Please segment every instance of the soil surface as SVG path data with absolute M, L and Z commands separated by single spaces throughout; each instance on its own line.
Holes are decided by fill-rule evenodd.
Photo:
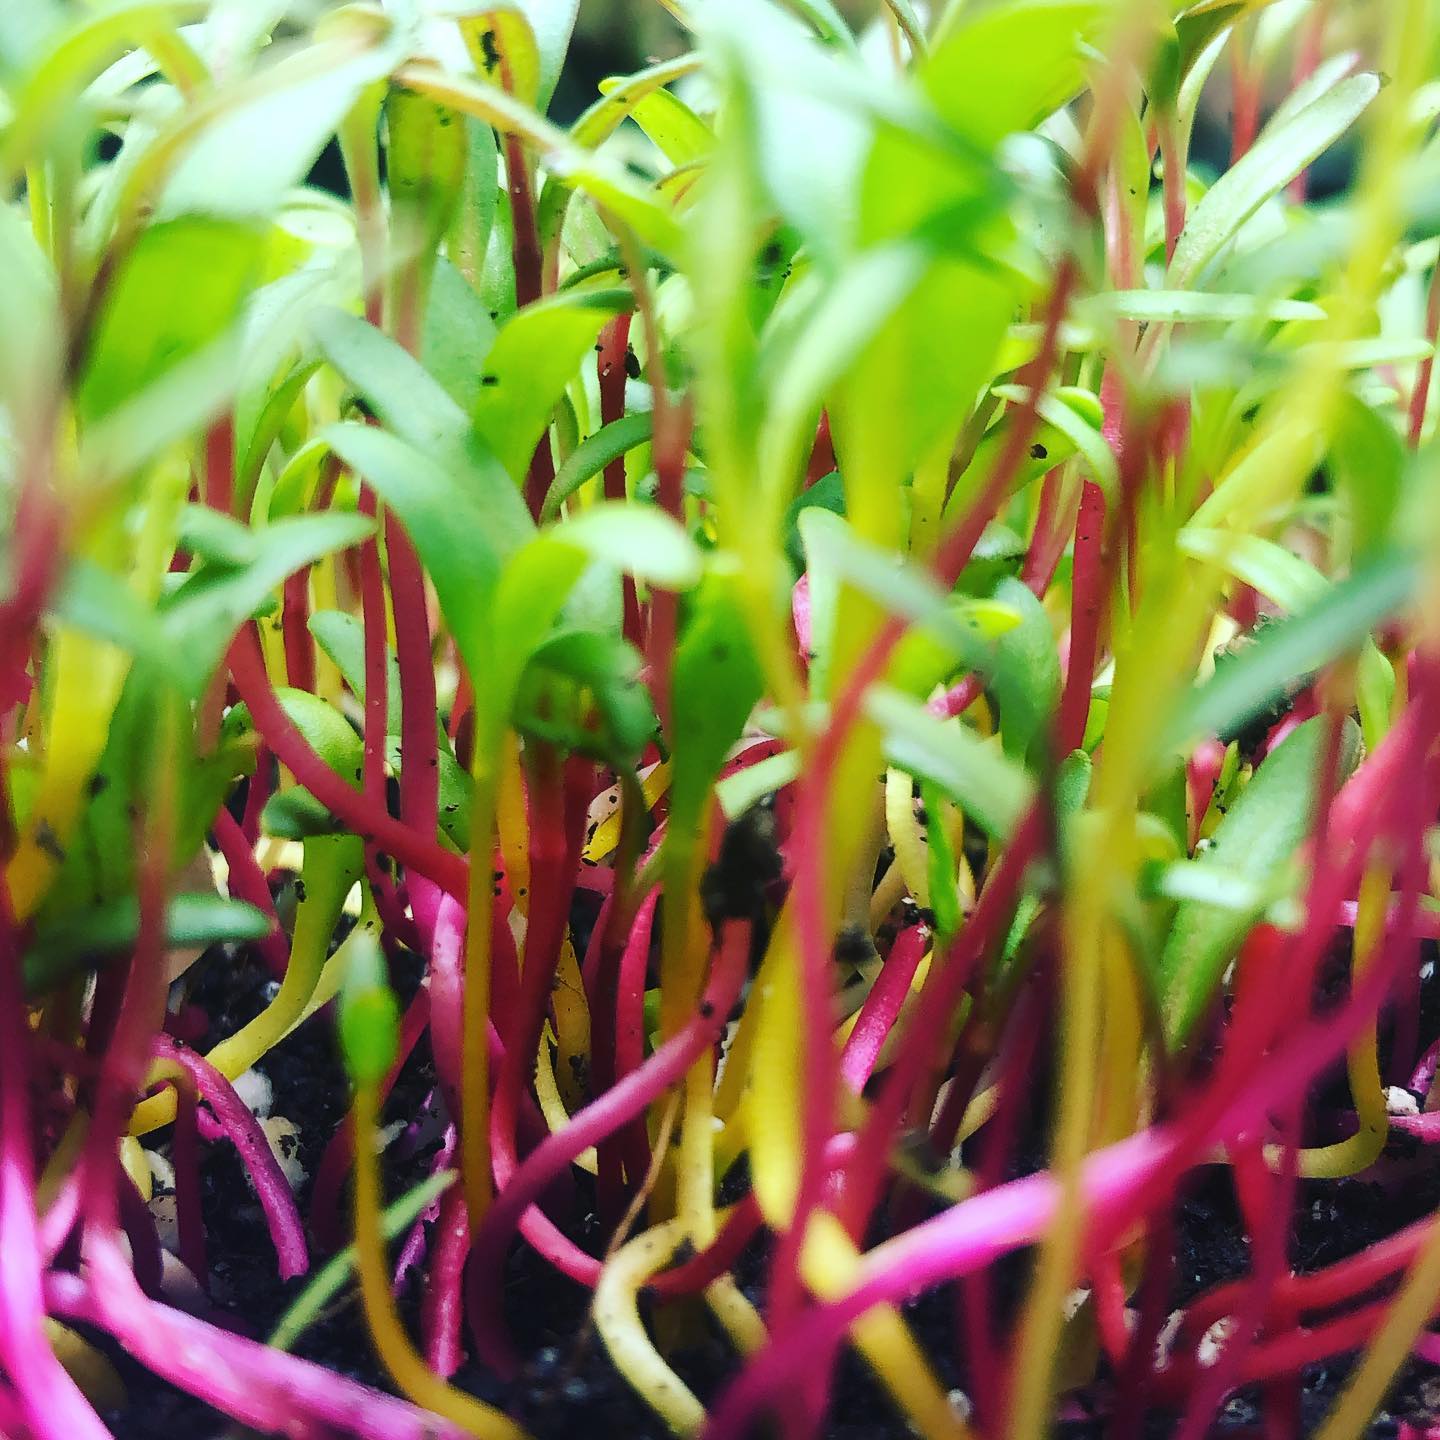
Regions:
M 665 1440 L 668 1431 L 617 1375 L 587 1321 L 588 1293 L 559 1275 L 522 1243 L 508 1257 L 506 1311 L 526 1366 L 518 1384 L 506 1388 L 471 1364 L 455 1378 L 462 1387 L 510 1410 L 540 1440 L 584 1434 L 588 1440 Z M 1350 1254 L 1440 1206 L 1440 1166 L 1421 1148 L 1400 1140 L 1374 1170 L 1379 1179 L 1301 1184 L 1292 1225 L 1289 1256 L 1297 1269 L 1314 1270 Z M 203 1206 L 215 1321 L 263 1338 L 306 1282 L 279 1283 L 264 1219 L 233 1147 L 221 1142 L 203 1146 Z M 260 1066 L 274 1088 L 271 1111 L 299 1122 L 298 1157 L 306 1173 L 297 1196 L 302 1216 L 307 1215 L 315 1168 L 347 1105 L 347 1086 L 329 1025 L 309 1024 L 272 1051 Z M 1246 1271 L 1250 1252 L 1227 1169 L 1213 1165 L 1190 1176 L 1176 1204 L 1171 1307 Z M 128 1387 L 129 1405 L 105 1418 L 119 1440 L 226 1440 L 246 1434 L 210 1408 L 158 1379 L 102 1337 L 96 1337 Z M 249 1020 L 273 993 L 271 981 L 247 951 L 203 960 L 189 998 L 209 1016 L 209 1033 L 196 1039 L 201 1048 Z M 824 1440 L 897 1440 L 910 1434 L 865 1366 L 847 1350 L 839 1360 Z M 703 1401 L 712 1399 L 735 1369 L 734 1353 L 702 1305 L 671 1310 L 664 1319 L 678 1346 L 671 1355 L 677 1371 Z M 358 1304 L 352 1296 L 338 1301 L 295 1346 L 297 1353 L 378 1388 L 390 1388 L 371 1352 Z M 906 1318 L 946 1386 L 966 1388 L 968 1378 L 956 1361 L 957 1294 L 944 1286 L 906 1307 Z M 1420 1428 L 1440 1423 L 1440 1369 L 1413 1361 L 1403 1373 L 1370 1433 L 1378 1440 L 1397 1434 L 1401 1420 Z M 414 1125 L 387 1153 L 387 1188 L 394 1197 L 428 1175 L 440 1137 Z M 423 1039 L 402 1072 L 385 1114 L 391 1120 L 421 1116 L 434 1088 L 433 1066 Z M 1110 1382 L 1102 1367 L 1097 1383 L 1071 1401 L 1054 1432 L 1071 1440 L 1105 1436 Z M 1351 1362 L 1344 1360 L 1306 1371 L 1300 1396 L 1301 1433 L 1316 1429 L 1342 1388 Z M 1212 1433 L 1259 1436 L 1258 1394 L 1242 1389 L 1225 1404 Z M 997 1312 L 1012 1311 L 1029 1264 L 1017 1255 L 991 1270 Z M 759 1241 L 743 1255 L 735 1271 L 741 1287 L 754 1302 L 762 1299 L 768 1252 Z M 575 1239 L 597 1251 L 602 1242 L 583 1190 L 567 1225 Z M 1429 976 L 1423 990 L 1422 1033 L 1440 1034 L 1440 986 Z M 419 983 L 420 962 L 401 951 L 394 968 L 402 1002 Z M 1021 1147 L 1020 1172 L 1039 1165 L 1043 1116 L 1037 1114 Z M 1152 1409 L 1142 1420 L 1145 1440 L 1174 1434 L 1179 1416 Z M 402 1312 L 414 1319 L 420 1299 L 416 1281 L 401 1297 Z M 727 1200 L 746 1186 L 743 1164 L 726 1179 Z

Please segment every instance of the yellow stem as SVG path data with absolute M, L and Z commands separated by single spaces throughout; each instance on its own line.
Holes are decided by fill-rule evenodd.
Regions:
M 1359 1122 L 1355 1133 L 1335 1144 L 1301 1150 L 1298 1155 L 1299 1174 L 1306 1178 L 1338 1179 L 1358 1173 L 1378 1160 L 1388 1137 L 1388 1110 L 1378 1066 L 1376 1024 L 1373 1020 L 1356 1038 L 1347 1053 L 1347 1075 Z M 1390 901 L 1390 868 L 1378 862 L 1368 867 L 1361 884 L 1354 938 L 1353 976 L 1357 983 L 1375 961 L 1384 944 L 1386 913 Z
M 379 1167 L 375 1144 L 379 1101 L 374 1086 L 367 1085 L 357 1088 L 354 1111 L 356 1143 L 355 1221 L 356 1261 L 365 1316 L 377 1355 L 397 1384 L 411 1400 L 482 1440 L 528 1440 L 527 1433 L 500 1411 L 451 1386 L 427 1366 L 405 1332 L 394 1307 L 382 1222 Z
M 281 986 L 271 1003 L 249 1023 L 217 1044 L 206 1057 L 228 1080 L 243 1074 L 300 1021 L 320 982 L 328 948 L 345 899 L 362 870 L 360 841 L 350 836 L 337 837 L 314 837 L 306 842 L 306 862 L 301 870 L 307 893 L 298 908 L 289 962 Z M 174 1120 L 177 1100 L 173 1088 L 169 1087 L 136 1105 L 129 1130 L 134 1136 L 142 1136 Z

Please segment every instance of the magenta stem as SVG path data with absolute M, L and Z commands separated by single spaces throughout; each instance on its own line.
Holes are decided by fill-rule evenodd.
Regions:
M 164 1304 L 149 1300 L 135 1285 L 123 1257 L 110 1240 L 97 1236 L 87 1245 L 85 1278 L 64 1274 L 49 1275 L 45 1292 L 51 1310 L 60 1316 L 94 1325 L 117 1338 L 128 1352 L 160 1376 L 244 1424 L 263 1431 L 312 1440 L 335 1432 L 365 1440 L 465 1440 L 464 1432 L 449 1422 L 314 1364 L 216 1326 Z M 58 1433 L 103 1437 L 108 1434 L 93 1418 L 89 1429 Z
M 899 1017 L 930 936 L 925 926 L 916 925 L 906 928 L 895 940 L 878 977 L 867 995 L 842 1051 L 839 1068 L 840 1077 L 858 1096 L 873 1073 L 885 1041 Z
M 0 1362 L 30 1434 L 39 1440 L 107 1440 L 108 1432 L 56 1358 L 44 1338 L 41 1251 L 36 1214 L 34 1136 L 30 1097 L 31 1043 L 8 891 L 0 870 L 0 1255 L 4 1259 L 0 1280 Z
M 301 1220 L 290 1187 L 255 1116 L 238 1096 L 230 1082 L 202 1056 L 160 1032 L 153 1040 L 153 1055 L 181 1066 L 236 1148 L 250 1176 L 263 1211 L 278 1260 L 282 1280 L 307 1272 L 309 1261 Z

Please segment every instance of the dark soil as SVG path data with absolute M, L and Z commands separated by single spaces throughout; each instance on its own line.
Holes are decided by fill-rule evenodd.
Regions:
M 587 1321 L 588 1293 L 556 1273 L 526 1246 L 518 1243 L 508 1258 L 506 1312 L 526 1365 L 518 1384 L 506 1388 L 471 1363 L 456 1378 L 458 1384 L 513 1413 L 540 1440 L 585 1434 L 588 1440 L 664 1440 L 667 1430 L 617 1375 Z M 260 1338 L 267 1334 L 306 1281 L 278 1282 L 264 1220 L 233 1147 L 219 1142 L 203 1147 L 203 1204 L 215 1321 Z M 1362 1248 L 1440 1206 L 1440 1172 L 1426 1153 L 1401 1141 L 1376 1168 L 1381 1180 L 1301 1184 L 1289 1239 L 1291 1260 L 1298 1270 L 1316 1270 Z M 329 1025 L 309 1024 L 272 1051 L 260 1065 L 274 1087 L 273 1112 L 301 1123 L 300 1158 L 307 1175 L 297 1200 L 307 1216 L 315 1166 L 347 1107 L 347 1087 Z M 1246 1273 L 1250 1250 L 1227 1169 L 1214 1165 L 1193 1173 L 1177 1199 L 1171 1304 L 1178 1307 L 1215 1285 Z M 101 1337 L 130 1394 L 129 1407 L 105 1418 L 119 1440 L 215 1440 L 239 1433 L 222 1415 L 153 1376 Z M 209 1017 L 209 1033 L 195 1038 L 202 1048 L 250 1019 L 267 1002 L 271 982 L 251 956 L 245 953 L 206 956 L 188 998 Z M 909 1433 L 864 1365 L 846 1350 L 838 1362 L 825 1440 L 898 1440 Z M 704 1402 L 712 1398 L 736 1367 L 734 1352 L 703 1306 L 672 1307 L 664 1317 L 676 1370 Z M 340 1301 L 296 1346 L 296 1353 L 380 1389 L 389 1387 L 371 1352 L 357 1301 Z M 965 1388 L 968 1378 L 957 1363 L 955 1287 L 942 1287 L 906 1307 L 906 1318 L 945 1385 Z M 1395 1435 L 1402 1420 L 1420 1428 L 1440 1422 L 1440 1369 L 1412 1361 L 1370 1431 L 1379 1440 Z M 1344 1359 L 1306 1371 L 1299 1397 L 1302 1435 L 1318 1426 L 1342 1388 L 1351 1362 Z M 433 1067 L 423 1040 L 401 1074 L 386 1116 L 412 1118 L 421 1113 L 434 1089 Z M 1102 1379 L 1073 1402 L 1054 1433 L 1073 1440 L 1105 1435 L 1108 1381 Z M 392 1147 L 387 1187 L 396 1196 L 425 1177 L 440 1140 L 421 1137 Z M 1260 1434 L 1259 1396 L 1249 1389 L 1232 1396 L 1215 1420 L 1214 1434 Z M 1013 1313 L 1030 1257 L 1017 1254 L 991 1270 L 997 1315 Z M 737 1282 L 754 1302 L 762 1301 L 769 1249 L 757 1240 L 736 1265 Z M 583 1187 L 567 1224 L 575 1239 L 597 1252 L 603 1241 Z M 1043 1115 L 1037 1112 L 1020 1143 L 1017 1174 L 1042 1164 Z M 420 982 L 420 962 L 403 950 L 394 959 L 395 983 L 404 1001 Z M 1431 977 L 1422 995 L 1422 1034 L 1440 1033 L 1440 985 Z M 1152 1409 L 1144 1419 L 1145 1440 L 1172 1435 L 1178 1417 Z M 742 1161 L 722 1186 L 722 1199 L 733 1201 L 748 1183 Z M 418 1284 L 400 1302 L 411 1320 L 419 1309 Z

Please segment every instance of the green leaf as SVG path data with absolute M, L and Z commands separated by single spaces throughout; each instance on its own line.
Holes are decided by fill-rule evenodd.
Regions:
M 435 248 L 450 226 L 465 183 L 471 142 L 463 118 L 453 110 L 408 90 L 395 89 L 386 97 L 387 161 L 386 179 L 390 197 L 392 234 L 427 274 L 435 258 Z
M 998 840 L 1007 839 L 1033 796 L 1033 783 L 1027 773 L 1004 755 L 1000 748 L 981 739 L 959 720 L 943 720 L 927 711 L 922 704 L 888 687 L 874 686 L 866 693 L 866 713 L 882 730 L 886 759 L 895 767 L 941 786 L 985 832 Z
M 1354 560 L 1359 561 L 1369 558 L 1389 542 L 1402 493 L 1407 456 L 1400 436 L 1391 420 L 1347 391 L 1333 440 L 1330 457 L 1350 522 L 1350 544 Z
M 579 8 L 579 0 L 516 0 L 528 19 L 538 54 L 538 81 L 534 104 L 542 111 L 547 108 L 556 86 L 568 51 Z
M 498 148 L 495 134 L 491 127 L 467 116 L 465 122 L 469 145 L 464 185 L 452 231 L 446 242 L 446 254 L 478 294 L 480 277 L 496 219 L 498 200 Z
M 461 18 L 457 23 L 476 73 L 491 83 L 499 85 L 525 103 L 535 106 L 540 88 L 540 58 L 536 37 L 527 18 L 518 8 L 495 6 Z
M 28 997 L 38 996 L 88 967 L 93 960 L 133 947 L 139 931 L 139 903 L 132 894 L 74 914 L 36 933 L 23 959 L 24 988 Z M 185 893 L 170 898 L 166 913 L 165 944 L 169 947 L 201 947 L 224 942 L 255 942 L 270 933 L 271 921 L 261 911 L 247 903 L 206 893 Z
M 108 291 L 76 393 L 76 406 L 82 419 L 90 424 L 116 410 L 188 358 L 194 357 L 236 322 L 260 261 L 262 240 L 258 230 L 225 221 L 190 216 L 146 228 Z
M 915 622 L 901 642 L 889 670 L 890 683 L 909 694 L 923 695 L 962 666 L 993 678 L 1002 662 L 996 641 L 1020 622 L 1023 614 L 1007 602 L 961 595 L 945 596 L 929 574 L 888 550 L 868 545 L 853 535 L 843 518 L 820 506 L 802 511 L 797 524 L 806 549 L 809 593 L 812 689 L 825 692 L 839 615 L 839 598 L 842 581 L 893 612 Z
M 496 586 L 491 617 L 491 659 L 484 673 L 487 682 L 483 690 L 477 689 L 476 707 L 498 722 L 508 719 L 525 669 L 537 648 L 548 638 L 566 600 L 584 570 L 586 561 L 584 551 L 566 541 L 563 531 L 551 530 L 538 534 L 508 560 Z
M 482 365 L 480 392 L 472 414 L 475 427 L 513 478 L 521 480 L 566 386 L 575 378 L 582 362 L 592 351 L 605 322 L 634 302 L 627 292 L 581 292 L 569 292 L 529 306 L 504 323 Z
M 1098 402 L 1090 392 L 1074 387 L 1062 387 L 1056 392 L 1042 396 L 1037 405 L 1037 413 L 1042 421 L 1084 457 L 1091 477 L 1112 501 L 1118 492 L 1118 468 L 1114 454 L 1102 433 Z M 1004 430 L 998 430 L 986 436 L 967 472 L 973 471 L 988 478 L 989 461 L 998 457 L 1004 440 Z M 1036 445 L 1031 446 L 1031 460 L 1043 462 L 1033 471 L 1027 465 L 1022 472 L 1026 476 L 1041 473 L 1067 457 L 1067 449 L 1055 447 L 1046 436 L 1037 441 L 1041 453 L 1036 456 Z M 992 393 L 1014 404 L 1024 404 L 1030 397 L 1026 386 L 996 385 Z M 967 498 L 973 493 L 961 478 L 952 498 Z M 953 508 L 947 505 L 947 516 Z
M 1002 633 L 994 643 L 994 659 L 988 664 L 989 687 L 999 703 L 1001 738 L 1006 755 L 1022 760 L 1042 742 L 1059 699 L 1061 684 L 1059 660 L 1050 619 L 1034 593 L 1017 579 L 1002 579 L 994 598 L 1017 613 L 1020 623 Z
M 404 65 L 397 75 L 398 83 L 490 124 L 502 133 L 517 135 L 537 148 L 552 174 L 571 189 L 581 189 L 634 230 L 642 242 L 664 254 L 673 254 L 680 248 L 681 234 L 668 205 L 650 188 L 639 183 L 624 169 L 574 144 L 569 137 L 499 87 L 441 70 L 429 63 Z
M 1254 588 L 1283 609 L 1295 613 L 1308 609 L 1320 600 L 1329 585 L 1325 576 L 1311 564 L 1275 542 L 1258 535 L 1187 526 L 1178 533 L 1177 547 L 1181 553 L 1210 563 Z
M 873 107 L 896 100 L 894 87 L 882 87 L 855 56 L 823 47 L 800 21 L 775 6 L 754 0 L 727 0 L 726 5 L 706 6 L 702 17 L 712 70 L 732 97 L 728 107 L 733 122 L 727 148 L 759 184 L 782 219 L 797 229 L 825 270 L 833 270 L 845 255 L 854 232 L 861 172 L 874 130 Z
M 632 109 L 632 117 L 670 163 L 678 166 L 696 162 L 708 156 L 715 143 L 714 133 L 685 103 L 668 90 L 658 89 L 636 101 Z
M 738 576 L 731 571 L 712 569 L 690 603 L 689 615 L 676 646 L 672 675 L 672 741 L 671 824 L 668 833 L 688 832 L 697 824 L 715 779 L 761 696 L 764 681 L 751 642 Z
M 438 829 L 462 851 L 468 850 L 469 845 L 472 780 L 456 758 L 444 729 L 437 724 Z M 399 736 L 392 733 L 386 741 L 387 760 L 391 770 L 397 776 L 403 775 L 401 743 Z
M 267 385 L 258 412 L 253 412 L 253 424 L 246 423 L 243 395 L 237 399 L 235 420 L 237 440 L 236 497 L 243 514 L 249 508 L 257 491 L 265 461 L 307 384 L 319 368 L 319 362 L 312 360 L 294 366 L 279 385 Z
M 263 807 L 260 818 L 261 832 L 265 835 L 292 841 L 303 841 L 318 837 L 346 834 L 346 826 L 305 788 L 296 786 L 272 794 Z
M 1356 700 L 1363 738 L 1368 752 L 1378 747 L 1390 727 L 1396 690 L 1396 678 L 1393 666 L 1371 638 L 1367 638 L 1361 648 L 1356 677 Z
M 656 506 L 626 501 L 605 501 L 594 504 L 546 533 L 558 540 L 577 547 L 590 557 L 601 561 L 648 584 L 679 591 L 693 587 L 700 579 L 704 565 L 698 547 L 676 520 Z
M 450 456 L 462 444 L 467 427 L 466 415 L 427 369 L 401 346 L 359 316 L 331 307 L 322 307 L 311 318 L 310 331 L 322 354 L 379 418 L 403 440 L 431 455 Z
M 647 94 L 682 79 L 698 70 L 701 65 L 701 56 L 693 52 L 662 61 L 622 78 L 603 80 L 599 86 L 601 98 L 592 103 L 573 124 L 570 133 L 576 144 L 594 149 L 617 130 L 628 117 L 635 104 Z M 554 205 L 554 190 L 566 188 L 549 178 L 542 196 L 542 214 Z
M 653 437 L 653 415 L 648 411 L 618 417 L 581 441 L 561 465 L 543 503 L 541 514 L 542 524 L 559 517 L 561 506 L 575 494 L 585 483 L 601 473 L 611 463 Z
M 213 105 L 214 112 L 196 130 L 162 192 L 158 210 L 165 217 L 194 212 L 234 218 L 272 215 L 292 188 L 303 181 L 328 141 L 366 88 L 382 78 L 398 56 L 394 45 L 374 45 L 357 54 L 357 37 L 313 45 L 244 80 L 237 89 Z
M 939 784 L 922 777 L 919 787 L 921 801 L 930 820 L 926 828 L 927 873 L 931 910 L 934 915 L 937 940 L 943 944 L 958 933 L 963 920 L 957 889 L 958 862 L 945 827 L 941 822 L 943 793 Z
M 323 436 L 339 456 L 374 487 L 385 503 L 395 510 L 422 559 L 465 664 L 473 675 L 485 675 L 490 649 L 489 609 L 503 556 L 522 545 L 534 527 L 515 486 L 491 463 L 483 490 L 464 484 L 417 448 L 377 427 L 348 423 L 330 427 Z
M 266 1342 L 269 1347 L 282 1351 L 291 1350 L 304 1332 L 320 1320 L 326 1308 L 350 1280 L 357 1265 L 357 1249 L 353 1243 L 338 1252 L 316 1273 L 282 1315 Z M 445 1170 L 421 1182 L 384 1210 L 381 1217 L 381 1229 L 386 1240 L 394 1242 L 455 1182 L 457 1171 Z
M 318 610 L 309 619 L 309 629 L 322 650 L 336 666 L 357 700 L 363 705 L 366 692 L 364 625 L 356 616 L 337 610 Z M 386 692 L 387 708 L 386 735 L 399 735 L 401 728 L 402 705 L 398 664 L 393 651 L 387 645 L 386 654 L 387 682 Z
M 1251 217 L 1351 128 L 1379 91 L 1379 79 L 1368 73 L 1348 77 L 1309 105 L 1268 125 L 1248 152 L 1218 179 L 1188 217 L 1167 275 L 1167 288 L 1178 290 L 1189 288 Z
M 1245 321 L 1288 322 L 1325 320 L 1326 312 L 1317 304 L 1281 297 L 1267 297 L 1227 292 L 1210 292 L 1175 290 L 1130 290 L 1111 292 L 1093 297 L 1077 309 L 1081 318 L 1100 317 L 1155 323 L 1225 323 Z
M 384 1078 L 398 1053 L 400 1020 L 399 1006 L 388 981 L 385 959 L 377 938 L 362 929 L 352 935 L 352 951 L 341 988 L 338 1031 L 343 1058 L 352 1081 L 359 1087 L 377 1086 Z
M 190 18 L 202 18 L 207 8 L 206 0 L 118 0 L 97 13 L 83 14 L 63 29 L 43 37 L 38 26 L 32 33 L 39 53 L 26 55 L 24 79 L 9 98 L 11 111 L 0 146 L 0 165 L 7 174 L 15 172 L 45 148 L 52 131 L 71 117 L 78 93 L 106 67 L 150 31 L 160 27 L 173 27 Z
M 1196 860 L 1196 868 L 1240 873 L 1262 890 L 1293 860 L 1310 830 L 1314 805 L 1314 785 L 1328 737 L 1329 720 L 1321 715 L 1300 725 L 1261 764 L 1217 828 L 1209 848 Z M 1257 915 L 1257 907 L 1236 908 L 1197 898 L 1180 904 L 1159 961 L 1155 980 L 1167 1042 L 1173 1047 L 1182 1045 L 1205 1012 L 1226 969 Z M 1337 779 L 1343 781 L 1357 764 L 1360 739 L 1358 727 L 1345 720 Z
M 260 552 L 260 540 L 254 531 L 230 516 L 205 505 L 190 503 L 182 511 L 178 541 L 179 547 L 198 558 L 220 566 L 239 567 L 255 562 Z
M 797 576 L 804 573 L 806 568 L 805 556 L 799 522 L 805 510 L 820 509 L 842 517 L 845 513 L 844 479 L 838 471 L 833 471 L 807 487 L 791 503 L 782 522 L 785 553 Z
M 952 8 L 936 35 L 930 57 L 919 72 L 926 91 L 948 125 L 988 149 L 1009 132 L 1031 129 L 1075 95 L 1085 78 L 1084 42 L 1093 38 L 1112 8 L 1102 0 L 1015 0 L 1011 4 Z
M 309 692 L 291 687 L 276 687 L 275 694 L 283 712 L 325 764 L 353 789 L 359 785 L 363 761 L 363 742 L 348 720 L 329 702 Z M 232 743 L 249 733 L 253 729 L 248 707 L 241 702 L 227 712 L 221 728 L 222 740 Z
M 424 367 L 467 417 L 479 398 L 482 359 L 495 339 L 496 328 L 480 297 L 456 267 L 443 257 L 437 258 L 430 285 L 421 350 Z
M 1389 550 L 1329 589 L 1311 608 L 1266 628 L 1263 634 L 1205 682 L 1181 698 L 1163 735 L 1163 751 L 1180 751 L 1202 736 L 1230 731 L 1274 702 L 1295 679 L 1318 669 L 1359 644 L 1373 628 L 1403 607 L 1415 593 L 1419 576 L 1413 556 Z
M 636 650 L 616 634 L 564 629 L 540 644 L 530 656 L 529 674 L 563 678 L 592 699 L 602 727 L 598 736 L 581 728 L 578 720 L 570 739 L 572 746 L 597 755 L 618 770 L 635 766 L 644 748 L 655 735 L 657 720 L 648 693 L 640 680 L 641 662 Z M 554 717 L 554 686 L 536 697 L 529 714 L 516 723 L 538 733 L 544 719 Z M 525 709 L 526 699 L 522 696 L 519 709 Z
M 364 516 L 327 512 L 275 522 L 265 530 L 265 543 L 256 559 L 242 568 L 206 566 L 186 579 L 169 599 L 160 616 L 170 654 L 167 669 L 180 690 L 193 697 L 198 696 L 239 627 L 293 574 L 327 554 L 353 546 L 373 532 L 373 523 Z
M 830 409 L 838 452 L 845 457 L 848 514 L 861 534 L 874 534 L 868 511 L 893 505 L 892 482 L 915 469 L 945 437 L 959 429 L 992 372 L 992 366 L 1021 294 L 1017 278 L 999 269 L 945 257 L 934 262 L 877 333 L 837 388 Z M 964 347 L 957 353 L 954 336 L 965 336 Z

